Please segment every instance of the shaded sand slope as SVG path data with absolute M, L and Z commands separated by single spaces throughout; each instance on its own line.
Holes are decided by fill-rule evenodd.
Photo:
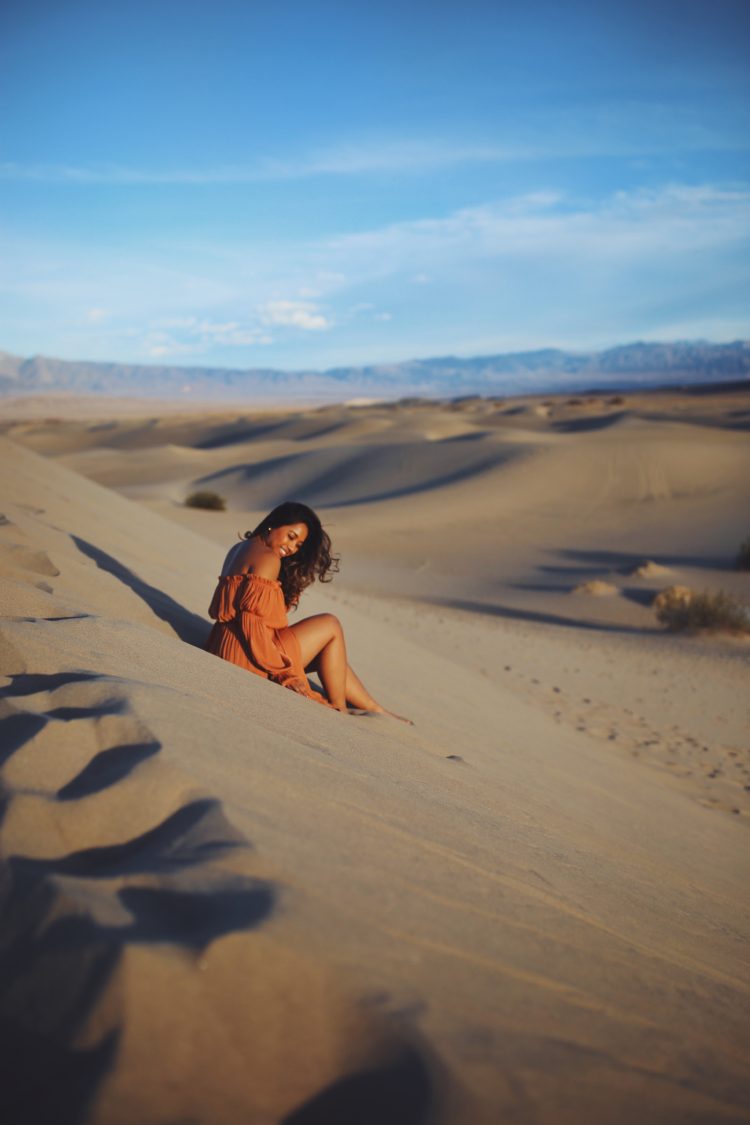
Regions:
M 748 1120 L 748 917 L 741 907 L 750 869 L 744 828 L 658 786 L 632 761 L 603 757 L 584 735 L 560 729 L 544 711 L 455 661 L 427 650 L 369 612 L 341 605 L 353 659 L 380 698 L 416 719 L 412 729 L 388 719 L 341 717 L 223 663 L 179 639 L 195 636 L 219 558 L 216 546 L 31 453 L 4 441 L 2 685 L 2 826 L 4 924 L 0 964 L 6 1093 L 16 1121 L 166 1122 L 313 1121 L 581 1122 L 707 1122 Z M 310 610 L 329 608 L 322 590 L 306 598 Z

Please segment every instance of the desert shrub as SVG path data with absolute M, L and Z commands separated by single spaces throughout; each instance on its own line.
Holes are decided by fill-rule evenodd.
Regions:
M 224 511 L 226 507 L 226 503 L 225 499 L 213 491 L 205 490 L 194 492 L 185 499 L 185 506 L 202 509 L 218 511 Z
M 678 585 L 672 585 L 661 590 L 654 598 L 652 604 L 658 620 L 662 620 L 682 609 L 684 605 L 688 604 L 695 594 L 689 587 Z
M 750 607 L 743 605 L 722 590 L 713 594 L 706 591 L 699 593 L 680 586 L 674 586 L 662 591 L 653 601 L 658 621 L 672 630 L 711 630 L 735 633 L 750 633 Z
M 746 570 L 750 570 L 750 536 L 740 546 L 736 559 L 736 565 L 738 569 Z

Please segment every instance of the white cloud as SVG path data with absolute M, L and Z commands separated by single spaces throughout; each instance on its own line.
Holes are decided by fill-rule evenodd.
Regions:
M 281 300 L 273 300 L 266 303 L 260 310 L 261 319 L 264 324 L 298 328 L 307 331 L 319 331 L 328 329 L 332 327 L 332 322 L 323 315 L 316 306 L 308 302 Z
M 336 145 L 307 155 L 299 159 L 281 159 L 265 158 L 258 166 L 258 178 L 277 179 L 297 179 L 323 175 L 350 176 L 434 171 L 438 168 L 470 163 L 495 163 L 528 158 L 532 154 L 527 146 L 511 146 L 488 143 L 471 144 L 427 138 L 373 138 L 368 141 Z
M 347 283 L 348 279 L 344 273 L 331 270 L 321 269 L 316 275 L 318 284 L 322 290 L 329 291 L 335 290 L 344 287 Z
M 165 319 L 154 324 L 143 340 L 142 347 L 150 357 L 162 357 L 170 355 L 204 354 L 217 347 L 266 346 L 273 343 L 273 339 L 266 329 L 256 325 L 244 325 L 235 321 L 213 322 L 192 317 L 174 317 Z
M 194 349 L 184 346 L 182 347 L 174 342 L 170 344 L 155 344 L 147 347 L 146 351 L 148 356 L 152 358 L 162 358 L 169 355 L 184 354 L 189 354 Z
M 149 333 L 143 343 L 143 352 L 151 358 L 164 358 L 168 356 L 194 354 L 199 350 L 191 343 L 182 343 L 172 338 L 167 334 L 159 332 Z
M 169 317 L 160 319 L 159 323 L 162 328 L 167 329 L 190 329 L 195 327 L 199 323 L 196 317 Z
M 557 195 L 536 193 L 459 210 L 440 218 L 426 218 L 345 235 L 330 240 L 319 252 L 341 268 L 357 283 L 399 274 L 412 281 L 433 275 L 450 276 L 448 271 L 475 261 L 539 262 L 565 258 L 572 267 L 583 260 L 623 265 L 671 255 L 675 260 L 703 249 L 734 246 L 738 239 L 750 237 L 750 190 L 671 185 L 656 191 L 619 192 L 597 203 L 568 200 Z
M 222 346 L 254 346 L 258 344 L 265 344 L 271 342 L 271 337 L 263 330 L 254 326 L 242 326 L 238 324 L 208 326 L 201 331 L 204 338 L 214 344 Z
M 106 309 L 95 307 L 87 309 L 86 317 L 87 321 L 94 324 L 103 322 L 108 319 L 111 314 Z
M 239 184 L 304 179 L 320 176 L 346 176 L 429 172 L 441 167 L 470 163 L 490 163 L 527 158 L 533 154 L 524 147 L 505 147 L 494 144 L 468 145 L 437 140 L 414 138 L 344 144 L 293 158 L 263 157 L 252 165 L 225 165 L 190 168 L 152 169 L 113 164 L 79 165 L 0 163 L 0 179 L 90 185 L 192 185 Z

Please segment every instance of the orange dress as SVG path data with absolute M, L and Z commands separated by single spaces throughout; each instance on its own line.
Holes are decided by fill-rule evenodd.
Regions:
M 326 699 L 311 689 L 304 670 L 299 642 L 292 629 L 288 627 L 286 608 L 280 582 L 254 574 L 242 573 L 220 577 L 208 613 L 215 622 L 206 645 L 207 651 L 318 702 L 332 706 Z

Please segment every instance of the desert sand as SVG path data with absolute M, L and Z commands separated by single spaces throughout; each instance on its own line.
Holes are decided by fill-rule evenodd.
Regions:
M 750 391 L 328 407 L 296 411 L 124 412 L 106 401 L 63 419 L 52 404 L 7 416 L 1 428 L 0 823 L 3 911 L 0 953 L 3 1101 L 8 1122 L 100 1125 L 406 1123 L 553 1125 L 750 1121 L 750 746 L 749 642 L 733 636 L 668 634 L 657 622 L 650 601 L 670 583 L 750 597 L 750 575 L 732 569 L 738 544 L 750 534 Z M 227 546 L 284 498 L 301 499 L 318 509 L 342 559 L 335 581 L 306 592 L 297 616 L 326 611 L 341 617 L 352 664 L 382 704 L 414 720 L 336 714 L 203 652 L 212 590 Z M 196 488 L 217 490 L 229 503 L 225 513 L 186 509 L 183 499 Z

